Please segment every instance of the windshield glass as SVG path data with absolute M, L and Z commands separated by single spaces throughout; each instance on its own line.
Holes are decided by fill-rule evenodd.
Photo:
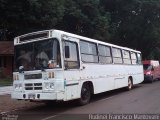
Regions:
M 145 70 L 152 70 L 153 66 L 152 68 L 152 65 L 148 64 L 143 64 L 144 71 Z
M 60 49 L 58 40 L 54 39 L 49 39 L 47 40 L 39 41 L 15 46 L 15 62 L 14 71 L 18 71 L 20 66 L 22 66 L 23 67 L 25 71 L 36 70 L 49 69 L 53 68 L 57 68 L 61 67 L 60 56 Z

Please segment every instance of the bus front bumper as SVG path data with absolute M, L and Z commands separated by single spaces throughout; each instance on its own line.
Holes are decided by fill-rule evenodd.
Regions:
M 33 92 L 29 93 L 15 92 L 14 91 L 11 95 L 12 100 L 13 99 L 26 100 L 63 100 L 64 98 L 64 92 L 58 92 L 54 93 L 56 92 L 52 93 L 54 92 L 50 93 L 41 93 L 43 92 L 39 93 L 38 92 L 36 93 L 31 93 Z

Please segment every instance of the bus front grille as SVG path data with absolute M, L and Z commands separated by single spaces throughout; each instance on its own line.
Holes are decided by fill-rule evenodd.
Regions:
M 42 83 L 26 83 L 25 86 L 25 90 L 42 90 Z
M 38 74 L 28 74 L 24 75 L 25 80 L 36 79 L 42 79 L 42 74 L 40 73 Z

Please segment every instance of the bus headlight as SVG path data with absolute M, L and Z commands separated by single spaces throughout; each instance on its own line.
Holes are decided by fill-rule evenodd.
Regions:
M 54 89 L 54 83 L 50 83 L 50 88 L 53 89 Z
M 13 85 L 15 86 L 15 89 L 18 89 L 18 84 Z
M 15 91 L 16 90 L 21 90 L 22 88 L 22 84 L 14 84 Z
M 21 91 L 22 87 L 22 84 L 19 84 L 19 88 Z
M 45 89 L 49 89 L 50 86 L 49 83 L 45 83 L 44 87 L 45 85 Z
M 54 88 L 54 83 L 52 83 L 46 82 L 48 83 L 44 83 L 44 90 L 53 90 Z

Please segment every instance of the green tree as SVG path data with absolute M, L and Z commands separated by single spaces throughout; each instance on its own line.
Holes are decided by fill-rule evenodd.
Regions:
M 104 9 L 100 6 L 99 1 L 99 0 L 78 0 L 66 0 L 65 5 L 65 13 L 62 21 L 58 26 L 60 29 L 73 33 L 89 37 L 102 40 L 107 39 L 108 41 L 110 33 L 108 32 L 109 27 L 109 23 L 110 17 L 109 13 L 106 13 Z
M 82 1 L 76 0 L 24 0 L 1 0 L 0 3 L 1 17 L 2 15 L 0 22 L 0 29 L 6 30 L 14 33 L 14 36 L 20 35 L 29 32 L 38 31 L 36 30 L 53 29 L 59 29 L 85 36 L 94 38 L 99 39 L 107 39 L 109 38 L 109 34 L 108 30 L 109 26 L 109 13 L 106 13 L 99 4 L 99 0 L 80 0 Z
M 160 59 L 160 50 L 159 52 L 160 44 L 160 0 L 44 0 L 0 0 L 0 16 L 1 14 L 0 23 L 0 39 L 7 40 L 19 35 L 30 32 L 47 29 L 58 29 L 81 35 L 89 37 L 116 44 L 128 47 L 142 51 L 143 58 L 152 59 Z
M 150 58 L 151 55 L 153 60 L 154 59 L 158 58 L 154 56 L 153 51 L 155 51 L 155 47 L 156 48 L 160 47 L 158 43 L 159 40 L 160 42 L 160 1 L 158 0 L 108 0 L 101 0 L 102 5 L 104 6 L 105 10 L 110 12 L 111 14 L 111 22 L 112 30 L 111 28 L 112 36 L 112 41 L 113 43 L 128 47 L 142 51 L 143 57 L 144 58 L 152 59 Z
M 49 29 L 53 28 L 59 21 L 61 21 L 64 15 L 64 0 L 22 0 L 1 0 L 0 3 L 0 14 L 1 12 L 0 27 L 2 29 L 6 29 L 9 31 L 14 32 L 15 35 L 18 35 L 38 30 Z

